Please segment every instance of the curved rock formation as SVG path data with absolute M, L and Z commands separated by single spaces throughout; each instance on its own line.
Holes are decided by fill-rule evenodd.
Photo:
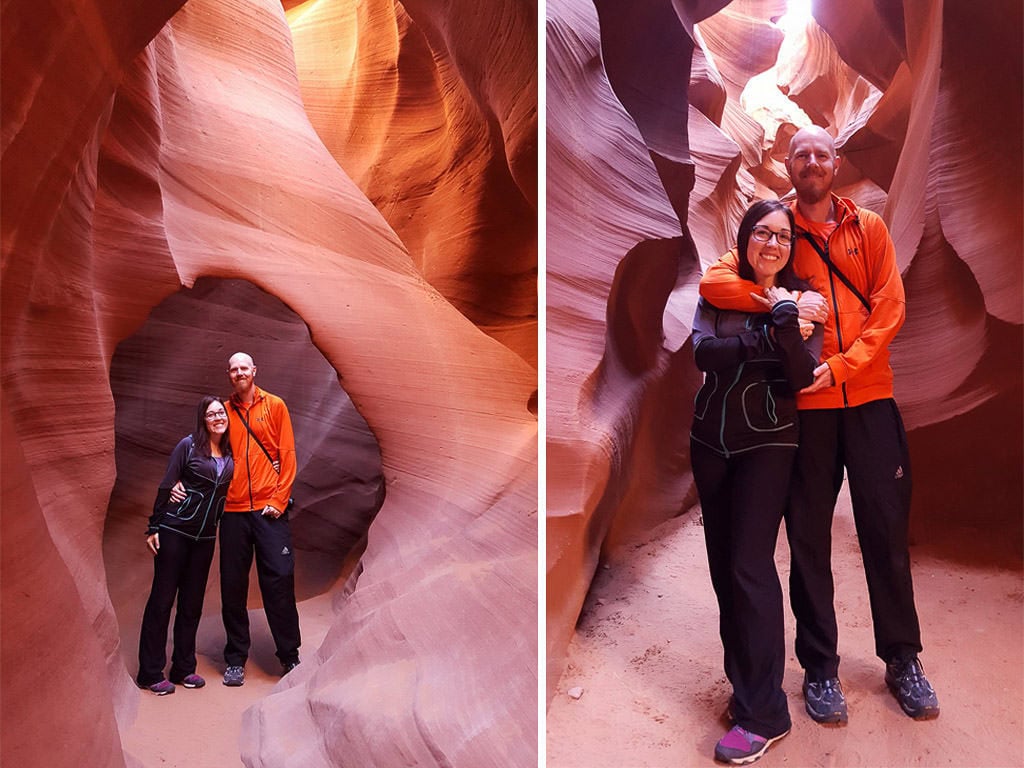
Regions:
M 696 374 L 688 341 L 699 271 L 727 249 L 749 200 L 788 192 L 782 160 L 795 127 L 813 119 L 833 132 L 846 159 L 838 190 L 887 217 L 908 291 L 908 321 L 892 347 L 897 389 L 915 455 L 915 541 L 957 558 L 955 530 L 1001 537 L 1015 531 L 1012 559 L 1020 565 L 1021 431 L 1022 141 L 1020 92 L 1004 90 L 1021 72 L 1021 8 L 997 3 L 975 13 L 948 3 L 815 2 L 816 23 L 797 28 L 777 26 L 786 4 L 769 0 L 722 2 L 648 0 L 621 19 L 614 3 L 557 0 L 547 5 L 548 264 L 548 690 L 561 674 L 565 648 L 600 557 L 664 518 L 685 512 L 695 501 L 686 446 Z M 966 524 L 956 511 L 981 509 L 981 516 Z M 985 445 L 974 453 L 949 446 Z M 693 50 L 692 59 L 679 63 L 679 52 Z M 590 235 L 582 249 L 576 232 Z M 956 484 L 947 480 L 954 459 Z
M 313 125 L 329 150 L 400 237 L 423 276 L 473 322 L 536 365 L 536 127 L 536 67 L 525 66 L 520 52 L 536 49 L 536 9 L 529 3 L 450 2 L 441 14 L 433 3 L 385 0 L 355 4 L 338 0 L 309 0 L 289 10 L 302 96 Z
M 460 157 L 459 175 L 473 168 L 482 178 L 471 195 L 488 202 L 470 207 L 431 161 L 432 207 L 402 210 L 437 219 L 409 225 L 437 238 L 459 240 L 450 217 L 470 232 L 516 234 L 513 245 L 442 269 L 473 301 L 449 300 L 424 280 L 426 269 L 353 178 L 314 131 L 304 109 L 288 25 L 280 3 L 262 0 L 133 3 L 74 1 L 64 4 L 7 3 L 3 9 L 2 434 L 2 762 L 23 765 L 134 765 L 146 756 L 122 754 L 118 734 L 132 722 L 139 694 L 121 653 L 102 552 L 112 488 L 142 502 L 141 524 L 157 475 L 115 449 L 115 385 L 111 372 L 115 352 L 169 296 L 170 322 L 198 329 L 191 312 L 215 317 L 221 281 L 247 281 L 297 314 L 333 375 L 292 342 L 295 326 L 270 323 L 280 346 L 268 345 L 265 373 L 343 386 L 379 443 L 387 498 L 367 533 L 359 568 L 348 584 L 306 581 L 310 588 L 336 591 L 334 624 L 320 648 L 306 652 L 302 670 L 251 710 L 242 737 L 244 762 L 252 766 L 363 764 L 533 765 L 536 761 L 536 421 L 529 409 L 537 388 L 526 332 L 508 333 L 505 347 L 466 318 L 496 302 L 496 326 L 532 323 L 523 284 L 531 280 L 532 225 L 495 216 L 502 206 L 529 219 L 530 94 L 522 86 L 537 65 L 522 27 L 511 30 L 500 60 L 459 61 L 444 81 L 473 94 L 474 119 L 438 125 L 405 100 L 394 101 L 389 128 L 403 127 L 406 152 L 388 169 L 394 200 L 415 200 L 422 173 L 411 165 L 436 147 L 414 130 L 420 124 L 461 153 L 474 146 L 478 160 Z M 189 339 L 191 363 L 172 376 L 188 402 L 199 373 L 255 341 L 244 315 L 228 309 L 235 335 L 158 333 L 167 346 Z M 432 27 L 447 29 L 453 57 L 477 55 L 485 43 L 461 38 L 454 6 L 429 12 Z M 136 375 L 119 376 L 142 414 L 160 408 Z M 177 417 L 153 419 L 152 445 L 166 445 L 183 431 Z M 343 549 L 364 524 L 347 533 L 320 516 L 316 536 L 329 533 Z M 290 396 L 292 411 L 319 418 L 301 392 Z M 91 692 L 88 709 L 66 696 L 67 686 Z M 516 277 L 507 294 L 494 285 L 508 268 Z M 434 34 L 405 19 L 407 32 L 424 40 Z M 354 83 L 368 94 L 377 82 L 369 72 Z M 300 732 L 306 752 L 285 747 Z

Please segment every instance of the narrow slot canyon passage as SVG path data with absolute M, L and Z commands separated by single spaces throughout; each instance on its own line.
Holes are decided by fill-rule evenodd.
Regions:
M 303 320 L 272 296 L 246 281 L 203 278 L 159 304 L 139 331 L 119 345 L 111 365 L 111 389 L 114 396 L 117 475 L 104 528 L 103 551 L 108 590 L 119 623 L 120 653 L 127 674 L 133 678 L 138 670 L 139 629 L 153 574 L 152 556 L 145 545 L 144 530 L 172 448 L 194 428 L 195 406 L 206 393 L 226 397 L 232 392 L 226 373 L 228 356 L 238 351 L 249 352 L 257 363 L 256 385 L 285 399 L 295 430 L 298 471 L 292 494 L 296 501 L 290 520 L 296 555 L 296 593 L 302 637 L 301 657 L 311 659 L 329 628 L 340 591 L 357 570 L 365 535 L 385 496 L 380 451 L 373 433 L 340 386 L 336 372 L 313 345 Z M 127 753 L 146 756 L 148 766 L 188 758 L 190 765 L 240 765 L 238 739 L 244 710 L 271 692 L 281 673 L 252 567 L 248 603 L 253 644 L 242 689 L 222 686 L 224 633 L 220 615 L 218 544 L 209 578 L 197 640 L 198 673 L 207 679 L 207 687 L 192 691 L 179 686 L 173 696 L 158 697 L 140 690 L 139 712 L 132 727 L 120 736 Z M 168 661 L 173 633 L 173 613 L 168 634 Z

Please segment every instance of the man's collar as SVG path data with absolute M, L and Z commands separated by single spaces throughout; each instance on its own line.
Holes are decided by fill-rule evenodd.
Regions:
M 254 394 L 252 403 L 253 405 L 264 397 L 264 393 L 257 385 L 253 384 L 253 390 Z M 238 405 L 244 405 L 236 391 L 230 398 L 232 402 Z

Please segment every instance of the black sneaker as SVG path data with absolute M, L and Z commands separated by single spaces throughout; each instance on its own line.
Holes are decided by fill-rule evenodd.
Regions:
M 842 724 L 847 722 L 848 718 L 847 706 L 839 678 L 832 678 L 821 681 L 811 681 L 805 673 L 803 689 L 806 710 L 812 719 L 819 723 L 828 724 Z
M 938 717 L 940 711 L 936 694 L 925 676 L 923 667 L 917 657 L 907 660 L 895 660 L 886 664 L 885 682 L 905 713 L 912 718 L 924 720 Z
M 300 664 L 299 660 L 295 660 L 286 663 L 282 665 L 282 677 L 288 674 L 296 668 Z
M 227 667 L 224 675 L 223 684 L 230 687 L 238 687 L 244 685 L 245 674 L 244 667 L 231 665 Z

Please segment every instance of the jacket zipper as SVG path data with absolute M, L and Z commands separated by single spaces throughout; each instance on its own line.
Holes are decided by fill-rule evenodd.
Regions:
M 831 267 L 830 248 L 830 239 L 844 222 L 846 217 L 845 210 L 842 217 L 829 237 L 824 240 L 824 254 L 828 270 L 833 307 L 833 313 L 836 320 L 835 325 L 836 329 L 837 341 L 840 353 L 846 352 L 842 337 L 840 319 L 838 304 L 836 297 L 835 279 L 833 271 Z M 849 407 L 846 384 L 845 380 L 841 385 L 841 389 L 844 407 Z
M 725 458 L 730 458 L 730 452 L 725 441 L 726 415 L 729 395 L 741 378 L 745 363 L 740 363 L 735 379 L 724 392 L 722 400 L 722 413 L 720 421 L 720 442 Z

